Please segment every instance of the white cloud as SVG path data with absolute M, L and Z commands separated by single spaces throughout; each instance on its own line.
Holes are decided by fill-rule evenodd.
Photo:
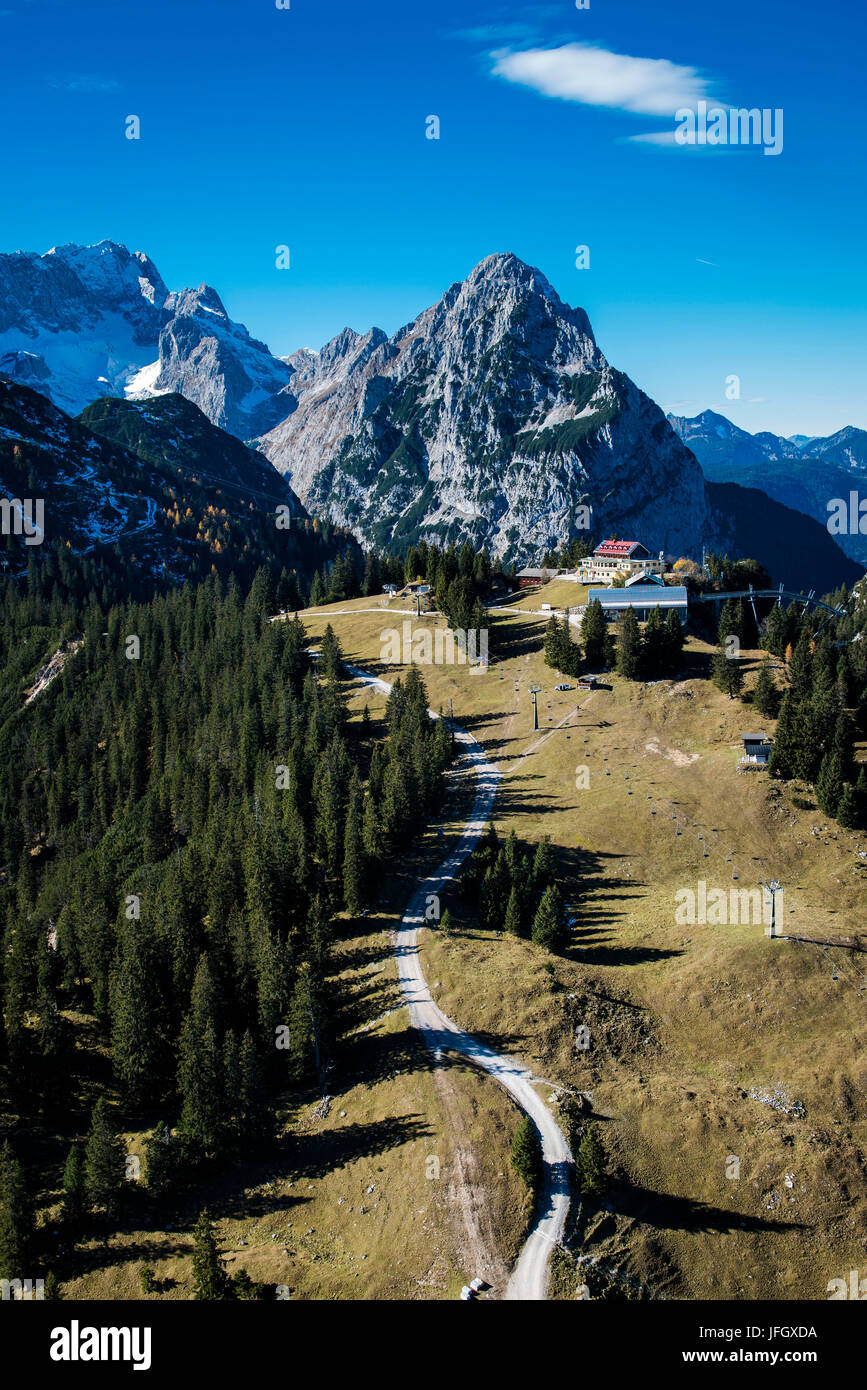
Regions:
M 645 143 L 663 146 L 674 146 L 678 143 L 675 138 L 677 132 L 673 129 L 656 132 L 637 134 L 626 137 L 630 142 Z M 692 135 L 687 132 L 687 138 L 684 143 L 689 144 L 694 143 Z
M 119 84 L 116 80 L 83 74 L 67 78 L 58 83 L 51 84 L 72 92 L 91 93 L 105 93 L 119 90 Z
M 516 52 L 502 51 L 494 54 L 493 73 L 508 81 L 529 87 L 549 97 L 648 115 L 671 116 L 681 107 L 694 107 L 699 99 L 708 95 L 708 82 L 696 68 L 676 64 L 665 59 L 636 58 L 588 44 L 569 43 L 555 48 L 537 48 Z

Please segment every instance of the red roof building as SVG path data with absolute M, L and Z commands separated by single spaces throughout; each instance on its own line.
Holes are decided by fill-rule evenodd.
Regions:
M 649 558 L 649 552 L 639 541 L 606 540 L 595 548 L 594 553 L 596 557 L 615 560 L 644 560 Z
M 662 557 L 657 560 L 651 560 L 650 551 L 638 540 L 621 540 L 607 539 L 597 546 L 592 554 L 580 562 L 576 575 L 581 582 L 602 583 L 611 583 L 619 574 L 626 578 L 639 574 L 657 572 L 661 575 L 663 568 Z

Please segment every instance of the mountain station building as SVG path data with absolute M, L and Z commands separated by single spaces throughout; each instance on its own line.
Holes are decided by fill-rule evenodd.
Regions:
M 606 540 L 596 547 L 592 555 L 581 561 L 577 571 L 577 581 L 584 583 L 610 583 L 617 576 L 631 577 L 643 572 L 662 574 L 663 558 L 653 560 L 647 548 L 638 540 Z
M 588 603 L 596 599 L 600 602 L 605 617 L 610 621 L 616 619 L 619 614 L 630 607 L 639 621 L 647 621 L 652 608 L 659 608 L 664 618 L 669 610 L 675 610 L 682 622 L 686 622 L 688 606 L 686 586 L 669 585 L 654 582 L 641 584 L 629 584 L 621 588 L 590 588 L 588 592 Z

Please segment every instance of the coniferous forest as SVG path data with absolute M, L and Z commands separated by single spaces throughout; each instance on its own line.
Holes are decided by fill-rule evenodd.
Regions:
M 4 584 L 0 705 L 0 893 L 4 1027 L 0 1036 L 0 1277 L 53 1276 L 56 1251 L 122 1209 L 137 1175 L 150 1199 L 173 1193 L 230 1160 L 266 1148 L 274 1131 L 273 1098 L 289 1089 L 325 1091 L 333 1059 L 335 1012 L 329 953 L 343 913 L 363 911 L 384 858 L 412 839 L 441 798 L 443 773 L 453 753 L 446 723 L 428 718 L 425 685 L 415 669 L 391 691 L 383 728 L 359 719 L 349 729 L 340 647 L 330 628 L 314 652 L 298 617 L 276 617 L 280 597 L 263 569 L 245 592 L 216 576 L 140 603 L 81 598 L 75 560 L 64 575 L 43 564 Z M 141 1173 L 131 1174 L 118 1132 L 131 1121 L 151 1131 Z M 29 702 L 24 677 L 57 649 L 64 642 L 63 669 Z M 34 1231 L 34 1208 L 60 1193 L 63 1219 Z

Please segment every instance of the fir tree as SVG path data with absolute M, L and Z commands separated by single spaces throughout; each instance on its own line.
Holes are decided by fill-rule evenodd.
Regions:
M 729 656 L 724 649 L 720 648 L 715 654 L 712 663 L 712 673 L 714 682 L 723 693 L 728 694 L 729 698 L 733 699 L 740 695 L 744 682 L 744 675 L 741 663 L 737 656 Z
M 63 1207 L 64 1220 L 74 1223 L 80 1222 L 87 1208 L 87 1189 L 85 1156 L 80 1144 L 74 1142 L 70 1147 L 64 1167 L 63 1178 L 63 1188 L 64 1192 Z
M 537 1130 L 529 1116 L 525 1116 L 520 1123 L 513 1140 L 511 1155 L 511 1165 L 530 1190 L 535 1193 L 541 1181 L 543 1160 L 541 1144 Z
M 725 647 L 727 638 L 733 635 L 737 638 L 739 646 L 744 641 L 744 629 L 741 602 L 735 599 L 728 599 L 724 605 L 718 627 L 718 642 L 721 647 Z
M 586 1127 L 576 1155 L 576 1175 L 581 1195 L 598 1199 L 605 1194 L 609 1181 L 606 1169 L 605 1154 L 598 1135 L 596 1124 L 592 1121 Z
M 510 892 L 508 900 L 504 922 L 504 932 L 514 935 L 521 935 L 522 919 L 521 908 L 519 895 L 514 885 Z
M 146 1184 L 148 1192 L 156 1196 L 161 1196 L 170 1190 L 174 1180 L 176 1169 L 175 1159 L 178 1146 L 177 1141 L 173 1140 L 168 1125 L 160 1121 L 145 1142 Z
M 239 1058 L 240 1083 L 239 1102 L 239 1117 L 242 1134 L 248 1139 L 257 1140 L 265 1131 L 267 1112 L 264 1096 L 264 1088 L 257 1055 L 252 1036 L 248 1029 L 242 1039 Z
M 87 1194 L 92 1205 L 113 1213 L 117 1206 L 125 1175 L 125 1153 L 123 1144 L 114 1127 L 105 1097 L 100 1097 L 94 1105 L 85 1154 L 85 1175 Z
M 362 795 L 361 784 L 356 772 L 351 786 L 344 833 L 343 872 L 343 890 L 344 904 L 348 913 L 355 914 L 361 910 L 364 900 L 364 855 L 362 813 Z
M 672 608 L 668 613 L 665 624 L 665 656 L 666 670 L 668 674 L 676 674 L 680 667 L 684 640 L 683 624 L 676 610 Z
M 858 828 L 861 824 L 861 810 L 858 797 L 851 783 L 847 781 L 843 786 L 842 792 L 837 805 L 836 817 L 840 825 L 845 828 Z
M 545 891 L 535 915 L 532 931 L 532 940 L 552 952 L 561 951 L 568 943 L 568 931 L 562 895 L 556 884 L 552 884 Z
M 194 1246 L 192 1262 L 193 1299 L 201 1301 L 229 1301 L 232 1297 L 231 1282 L 227 1273 L 215 1239 L 208 1211 L 206 1207 L 199 1216 L 194 1231 Z
M 166 1024 L 162 1002 L 159 992 L 156 964 L 147 928 L 138 922 L 128 923 L 124 936 L 120 965 L 112 981 L 111 999 L 112 1017 L 112 1054 L 115 1075 L 129 1104 L 136 1106 L 154 1097 L 164 1080 L 167 1060 L 164 1033 Z
M 772 664 L 769 658 L 765 658 L 761 665 L 753 695 L 753 704 L 759 714 L 766 718 L 775 718 L 779 710 L 779 696 L 772 672 Z
M 21 1167 L 8 1141 L 0 1147 L 0 1279 L 22 1279 L 27 1277 L 27 1257 L 32 1229 L 32 1214 Z
M 548 887 L 552 880 L 554 871 L 554 859 L 549 835 L 545 835 L 539 843 L 535 852 L 532 871 L 532 879 L 533 887 L 536 892 L 541 892 Z
M 824 755 L 815 785 L 815 791 L 817 803 L 824 814 L 831 817 L 836 817 L 844 786 L 842 762 L 839 753 L 832 750 Z
M 203 1154 L 212 1154 L 218 1149 L 222 1131 L 223 1112 L 222 1107 L 221 1054 L 213 1021 L 209 1019 L 200 1029 L 194 1014 L 190 1013 L 184 1021 L 179 1046 L 178 1088 L 182 1101 L 179 1129 L 184 1138 L 188 1140 Z
M 616 669 L 619 674 L 626 679 L 634 680 L 639 678 L 641 662 L 641 635 L 639 625 L 634 611 L 631 607 L 624 610 L 618 618 L 616 627 L 617 633 Z
M 323 1056 L 322 1039 L 324 1016 L 319 983 L 308 962 L 304 962 L 299 969 L 291 1001 L 289 1025 L 290 1029 L 290 1055 L 296 1078 L 301 1080 L 314 1066 L 317 1077 L 321 1077 Z
M 326 588 L 321 573 L 317 570 L 314 575 L 310 592 L 310 606 L 317 607 L 325 603 L 326 599 Z
M 645 628 L 642 645 L 642 661 L 643 673 L 647 679 L 655 679 L 665 674 L 668 663 L 668 643 L 660 609 L 658 605 L 651 610 Z
M 586 607 L 581 628 L 581 639 L 584 650 L 586 664 L 590 670 L 601 671 L 609 669 L 613 659 L 613 643 L 606 618 L 599 600 L 594 598 Z

